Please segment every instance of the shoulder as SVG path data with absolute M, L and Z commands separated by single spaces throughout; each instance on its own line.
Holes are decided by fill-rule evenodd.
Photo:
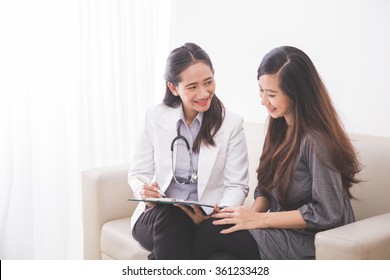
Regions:
M 301 149 L 304 149 L 309 150 L 313 152 L 320 153 L 328 152 L 328 148 L 324 139 L 325 139 L 326 135 L 323 135 L 318 132 L 314 131 L 310 131 L 312 132 L 307 133 L 302 137 L 301 144 Z
M 233 124 L 238 125 L 242 125 L 243 121 L 243 117 L 235 113 L 230 110 L 225 108 L 224 115 L 224 120 L 222 124 L 231 126 Z
M 179 108 L 174 108 L 170 107 L 163 103 L 159 103 L 161 104 L 158 104 L 148 108 L 146 114 L 148 120 L 157 123 L 168 117 L 177 117 L 178 112 Z
M 229 110 L 225 109 L 223 122 L 217 134 L 221 136 L 223 134 L 225 138 L 227 134 L 231 136 L 229 137 L 233 137 L 237 135 L 244 135 L 243 118 L 239 115 Z
M 308 133 L 303 136 L 301 142 L 300 152 L 301 156 L 308 162 L 312 163 L 319 160 L 324 163 L 330 167 L 333 167 L 331 163 L 332 161 L 330 148 L 325 140 L 327 136 L 319 133 L 315 131 Z
M 158 103 L 160 104 L 154 105 L 152 106 L 147 109 L 147 115 L 152 116 L 160 116 L 171 109 L 173 109 L 172 108 L 163 103 Z

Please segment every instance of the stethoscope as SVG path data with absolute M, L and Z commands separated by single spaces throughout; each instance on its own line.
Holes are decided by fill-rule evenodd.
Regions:
M 192 159 L 192 150 L 187 139 L 183 136 L 180 133 L 180 122 L 177 129 L 177 135 L 173 140 L 171 144 L 171 160 L 173 175 L 173 177 L 176 183 L 182 185 L 197 182 L 198 174 L 197 176 L 197 171 L 194 169 Z M 176 141 L 181 140 L 179 139 L 183 140 L 186 146 L 187 150 L 189 154 L 190 164 L 190 170 L 191 176 L 188 176 L 188 178 L 186 181 L 182 181 L 182 182 L 177 179 L 175 175 L 174 155 L 174 145 Z

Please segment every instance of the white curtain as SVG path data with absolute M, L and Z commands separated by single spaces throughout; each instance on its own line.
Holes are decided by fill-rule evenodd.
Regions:
M 0 259 L 82 259 L 81 190 L 81 172 L 89 168 L 129 163 L 135 132 L 141 122 L 146 108 L 162 98 L 164 87 L 163 79 L 164 63 L 169 50 L 169 38 L 171 1 L 154 0 L 0 0 Z

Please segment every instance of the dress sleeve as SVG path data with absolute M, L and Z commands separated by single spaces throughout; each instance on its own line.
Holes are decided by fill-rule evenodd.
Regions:
M 256 201 L 256 198 L 260 196 L 265 197 L 269 202 L 271 199 L 271 195 L 270 197 L 269 193 L 262 192 L 260 189 L 259 185 L 257 185 L 254 191 L 254 198 Z
M 310 175 L 312 179 L 312 200 L 308 203 L 299 208 L 299 211 L 306 222 L 309 228 L 316 229 L 326 229 L 334 227 L 338 225 L 342 219 L 344 211 L 344 193 L 342 183 L 341 175 L 338 170 L 335 169 L 330 160 L 329 152 L 323 142 L 319 137 L 307 137 L 303 142 L 301 147 L 302 159 L 308 167 Z

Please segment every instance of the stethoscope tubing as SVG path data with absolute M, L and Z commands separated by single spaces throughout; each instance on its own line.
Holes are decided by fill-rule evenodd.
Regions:
M 175 182 L 181 185 L 183 185 L 195 182 L 197 178 L 197 175 L 193 166 L 192 157 L 192 150 L 187 139 L 183 136 L 180 133 L 180 125 L 179 123 L 177 130 L 177 135 L 172 141 L 170 149 L 171 149 L 171 160 L 173 175 Z M 179 139 L 183 140 L 186 145 L 186 147 L 188 151 L 190 160 L 191 176 L 189 180 L 184 182 L 179 182 L 176 177 L 175 174 L 175 169 L 173 156 L 174 146 L 176 141 L 181 140 Z

